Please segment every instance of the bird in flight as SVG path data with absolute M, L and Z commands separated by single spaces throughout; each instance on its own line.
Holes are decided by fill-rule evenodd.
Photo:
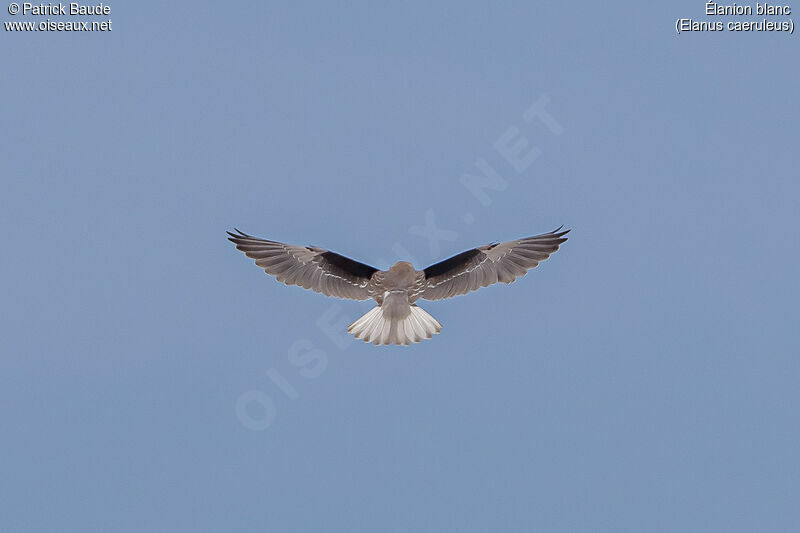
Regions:
M 418 271 L 409 262 L 399 261 L 388 270 L 383 271 L 322 248 L 311 246 L 295 246 L 250 236 L 238 230 L 234 233 L 227 232 L 231 241 L 260 267 L 286 285 L 297 285 L 329 296 L 357 300 L 375 299 L 377 305 L 347 328 L 357 338 L 376 345 L 398 344 L 404 345 L 430 338 L 441 330 L 441 323 L 415 304 L 419 299 L 436 300 L 461 295 L 498 282 L 511 283 L 554 253 L 567 238 L 563 226 L 553 231 L 531 237 L 500 243 L 493 243 L 466 251 Z

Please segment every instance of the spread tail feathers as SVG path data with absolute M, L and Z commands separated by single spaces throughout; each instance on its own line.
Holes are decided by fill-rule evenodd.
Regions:
M 391 344 L 407 345 L 412 342 L 418 342 L 440 332 L 442 326 L 438 321 L 425 311 L 415 305 L 411 305 L 409 314 L 404 318 L 386 318 L 382 307 L 376 306 L 348 327 L 348 331 L 354 335 L 356 339 L 361 339 L 376 345 Z

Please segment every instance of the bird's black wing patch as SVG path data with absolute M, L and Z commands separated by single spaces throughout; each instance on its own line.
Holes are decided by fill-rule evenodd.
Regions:
M 472 249 L 449 258 L 445 260 L 430 266 L 424 269 L 425 276 L 429 279 L 436 276 L 439 276 L 456 269 L 466 264 L 477 255 L 482 253 L 484 253 L 477 249 Z
M 326 251 L 320 254 L 324 261 L 352 275 L 357 277 L 369 279 L 378 269 L 371 266 L 351 259 L 331 251 Z

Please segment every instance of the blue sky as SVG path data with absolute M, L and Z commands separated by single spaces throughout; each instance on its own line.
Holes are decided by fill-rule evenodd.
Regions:
M 396 3 L 246 3 L 230 5 L 180 2 L 111 2 L 111 33 L 1 32 L 0 219 L 2 226 L 0 357 L 0 530 L 20 531 L 787 531 L 800 521 L 798 310 L 798 56 L 797 35 L 757 33 L 674 33 L 677 17 L 704 19 L 702 3 Z M 380 268 L 408 258 L 419 268 L 476 245 L 549 231 L 563 223 L 574 231 L 559 252 L 512 286 L 495 286 L 452 300 L 421 303 L 444 327 L 440 336 L 409 348 L 378 348 L 348 339 L 342 327 L 368 310 L 370 304 L 329 299 L 270 279 L 224 239 L 228 228 L 290 243 L 323 246 Z M 461 182 L 491 167 L 497 187 L 474 194 Z M 521 140 L 528 158 L 514 166 L 498 147 Z M 537 101 L 547 114 L 525 115 Z

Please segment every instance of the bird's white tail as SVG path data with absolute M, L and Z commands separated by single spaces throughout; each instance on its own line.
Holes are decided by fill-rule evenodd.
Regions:
M 348 327 L 348 331 L 354 335 L 356 339 L 361 339 L 376 345 L 391 344 L 407 345 L 412 342 L 419 342 L 424 339 L 430 338 L 441 330 L 441 324 L 427 312 L 415 305 L 411 305 L 409 314 L 403 318 L 386 318 L 383 308 L 376 306 Z

